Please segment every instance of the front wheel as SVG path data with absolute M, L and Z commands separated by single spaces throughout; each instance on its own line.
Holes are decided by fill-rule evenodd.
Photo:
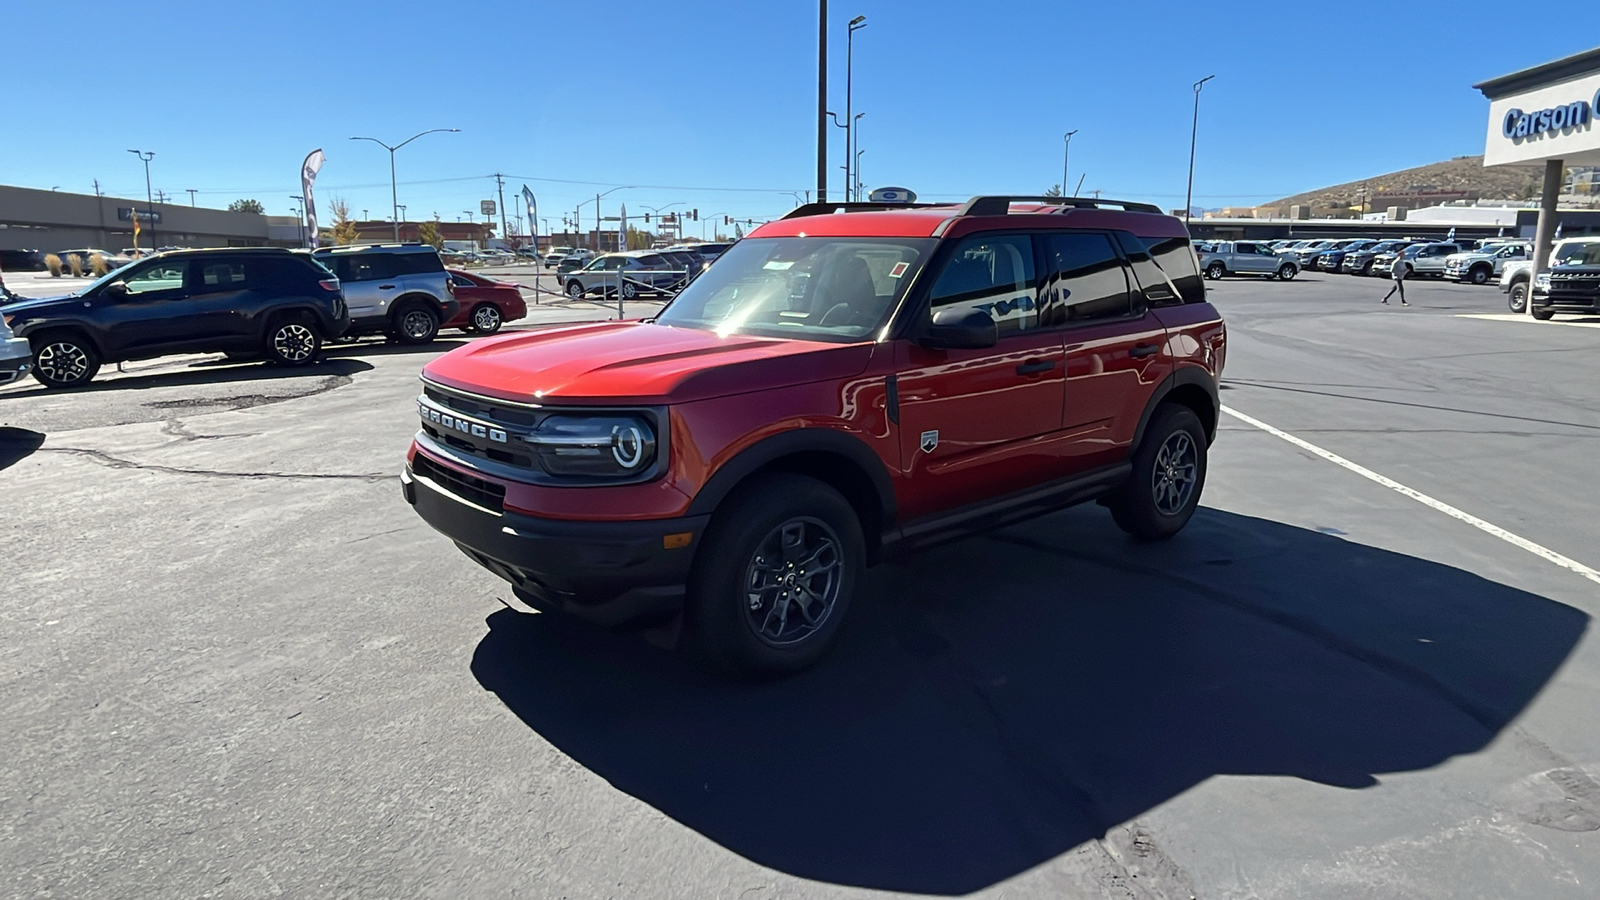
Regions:
M 1278 269 L 1276 274 L 1277 278 L 1286 281 L 1291 280 L 1296 276 L 1298 269 L 1292 264 L 1285 264 Z
M 1491 274 L 1491 270 L 1484 267 L 1478 267 L 1471 270 L 1469 274 L 1469 279 L 1473 285 L 1482 285 L 1488 282 Z
M 499 331 L 503 324 L 503 318 L 498 308 L 490 304 L 483 304 L 472 311 L 470 321 L 472 330 L 476 333 L 484 335 L 491 335 Z
M 584 297 L 585 291 L 581 283 L 575 280 L 569 280 L 565 288 L 565 292 L 569 298 L 576 299 L 580 299 Z
M 37 380 L 48 388 L 72 388 L 84 386 L 94 377 L 100 366 L 100 358 L 94 347 L 86 341 L 74 335 L 57 333 L 44 336 L 35 342 L 33 374 Z
M 1220 261 L 1207 266 L 1204 272 L 1206 278 L 1213 280 L 1217 280 L 1223 277 L 1225 273 L 1225 267 Z
M 854 510 L 838 492 L 822 482 L 801 475 L 775 475 L 739 490 L 717 513 L 707 531 L 691 577 L 688 610 L 689 625 L 700 651 L 721 667 L 747 676 L 768 677 L 795 673 L 814 663 L 830 647 L 846 614 L 866 558 L 862 530 Z
M 275 322 L 269 333 L 265 348 L 267 357 L 273 363 L 286 366 L 303 366 L 315 361 L 321 348 L 322 340 L 315 327 L 308 322 L 298 319 L 289 319 Z
M 1132 461 L 1133 469 L 1127 482 L 1107 502 L 1115 522 L 1122 530 L 1140 539 L 1159 540 L 1170 538 L 1184 527 L 1197 508 L 1207 469 L 1207 443 L 1204 430 L 1197 415 L 1185 406 L 1165 405 L 1157 410 Z
M 1553 311 L 1549 309 L 1534 308 L 1532 311 L 1532 317 L 1537 320 L 1544 321 L 1550 320 L 1553 316 Z
M 1520 282 L 1512 285 L 1508 293 L 1508 308 L 1515 313 L 1525 313 L 1527 308 L 1528 288 L 1526 283 Z

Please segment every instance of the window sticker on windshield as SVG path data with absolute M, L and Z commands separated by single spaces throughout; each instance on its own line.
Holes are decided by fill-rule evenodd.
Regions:
M 769 270 L 776 270 L 780 271 L 789 269 L 793 266 L 794 261 L 769 260 L 765 263 L 763 268 Z
M 889 277 L 896 278 L 902 277 L 909 267 L 909 263 L 902 261 L 896 263 L 891 269 L 889 273 Z

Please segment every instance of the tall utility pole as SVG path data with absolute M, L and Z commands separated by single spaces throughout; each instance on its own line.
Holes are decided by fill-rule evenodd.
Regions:
M 1191 151 L 1189 164 L 1188 185 L 1186 192 L 1186 201 L 1184 213 L 1184 219 L 1186 227 L 1190 219 L 1192 204 L 1192 185 L 1198 118 L 1198 108 L 1201 90 L 1205 82 L 1213 79 L 1216 75 L 1210 75 L 1193 84 L 1194 96 L 1194 110 L 1191 137 Z
M 827 131 L 828 123 L 827 100 L 827 66 L 828 62 L 827 37 L 828 0 L 819 0 L 818 80 L 817 131 L 817 202 L 825 202 L 827 198 Z
M 143 151 L 131 149 L 127 152 L 133 153 L 144 162 L 147 185 L 147 203 L 150 228 L 150 244 L 153 250 L 157 245 L 153 208 L 154 202 L 151 187 L 149 164 L 154 155 L 153 151 Z M 137 220 L 139 211 L 135 210 L 132 217 Z
M 504 241 L 508 234 L 506 226 L 506 215 L 503 191 L 504 182 L 502 174 L 496 173 L 495 176 L 497 183 L 499 202 L 499 209 L 502 227 L 501 232 L 501 239 Z
M 397 184 L 394 158 L 396 151 L 412 141 L 427 134 L 438 132 L 448 132 L 455 133 L 461 130 L 454 128 L 436 128 L 419 133 L 396 145 L 391 146 L 375 138 L 367 137 L 351 137 L 350 140 L 362 140 L 374 142 L 388 150 L 391 158 L 391 181 L 394 234 L 394 240 L 397 244 L 400 240 L 399 227 L 399 207 L 397 199 Z
M 852 115 L 853 93 L 853 36 L 855 31 L 865 27 L 867 18 L 863 15 L 858 15 L 847 24 L 847 97 L 845 122 L 846 124 L 845 199 L 848 203 L 852 198 L 851 168 L 853 161 L 854 146 L 851 139 L 854 120 Z
M 191 194 L 191 206 L 193 209 L 196 205 L 195 194 L 196 196 L 197 190 L 195 189 L 184 189 Z
M 1079 130 L 1075 129 L 1064 134 L 1064 140 L 1065 144 L 1063 170 L 1063 180 L 1061 184 L 1062 195 L 1067 197 L 1067 190 L 1070 153 L 1070 141 L 1072 136 L 1076 134 Z

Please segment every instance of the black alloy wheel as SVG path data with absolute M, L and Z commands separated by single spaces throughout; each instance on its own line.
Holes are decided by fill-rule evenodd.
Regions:
M 1479 285 L 1486 284 L 1489 280 L 1492 273 L 1491 269 L 1483 266 L 1473 268 L 1470 272 L 1470 280 L 1472 284 Z
M 491 335 L 499 331 L 503 324 L 503 318 L 498 308 L 491 304 L 486 303 L 479 306 L 472 311 L 470 321 L 472 330 L 478 334 Z
M 857 513 L 839 493 L 825 483 L 800 475 L 776 474 L 740 488 L 723 503 L 705 533 L 691 575 L 686 621 L 698 649 L 719 667 L 747 676 L 768 677 L 794 673 L 814 663 L 830 647 L 847 612 L 865 560 L 865 545 Z
M 266 352 L 269 359 L 276 364 L 287 366 L 300 366 L 310 364 L 316 360 L 322 344 L 321 336 L 312 324 L 300 319 L 287 319 L 275 323 L 268 337 Z
M 33 373 L 36 379 L 48 388 L 73 388 L 85 385 L 95 376 L 100 365 L 100 358 L 94 347 L 75 335 L 57 333 L 44 335 L 34 343 L 34 364 Z
M 1105 501 L 1119 527 L 1135 537 L 1146 540 L 1169 539 L 1185 526 L 1198 506 L 1207 468 L 1207 439 L 1198 416 L 1189 408 L 1174 404 L 1164 404 L 1156 411 L 1133 458 L 1133 470 L 1127 482 Z
M 1508 293 L 1508 306 L 1511 312 L 1518 313 L 1525 313 L 1527 309 L 1528 288 L 1526 282 L 1519 282 L 1512 285 Z
M 402 307 L 396 315 L 395 338 L 404 344 L 419 345 L 431 342 L 437 334 L 440 323 L 438 314 L 421 303 L 413 302 Z

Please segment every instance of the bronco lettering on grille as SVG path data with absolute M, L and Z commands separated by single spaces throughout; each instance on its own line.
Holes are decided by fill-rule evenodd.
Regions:
M 436 410 L 419 401 L 419 415 L 424 420 L 435 424 L 446 430 L 453 431 L 473 437 L 484 438 L 492 442 L 507 443 L 508 439 L 506 431 Z

